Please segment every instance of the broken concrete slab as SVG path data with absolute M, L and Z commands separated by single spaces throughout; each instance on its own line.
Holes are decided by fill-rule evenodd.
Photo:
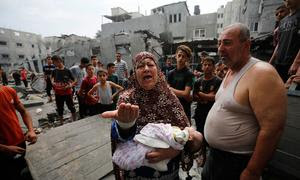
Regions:
M 110 132 L 111 121 L 107 119 L 103 119 L 96 115 L 82 120 L 66 124 L 62 126 L 50 129 L 45 133 L 38 136 L 37 144 L 29 145 L 27 149 L 26 158 L 29 168 L 34 180 L 45 179 L 63 179 L 61 180 L 70 179 L 83 179 L 92 180 L 101 178 L 112 171 L 111 149 Z
M 31 94 L 27 95 L 26 100 L 35 100 L 44 101 L 44 100 L 40 95 L 36 95 Z
M 25 108 L 37 106 L 40 106 L 44 104 L 44 101 L 38 100 L 21 100 L 21 101 L 23 104 Z

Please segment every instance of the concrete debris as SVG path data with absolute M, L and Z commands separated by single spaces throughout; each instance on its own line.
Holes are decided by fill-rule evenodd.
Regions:
M 46 83 L 43 77 L 38 77 L 34 79 L 31 85 L 31 88 L 36 91 L 41 93 L 45 90 L 46 86 Z
M 26 95 L 28 96 L 24 99 L 28 100 L 41 101 L 43 101 L 43 98 L 39 97 L 41 96 L 35 95 L 29 94 L 31 95 Z
M 40 100 L 21 100 L 22 104 L 23 102 L 24 107 L 28 108 L 29 107 L 40 106 L 44 104 L 44 102 Z
M 36 114 L 41 114 L 42 110 L 43 109 L 40 108 L 36 109 Z
M 42 128 L 34 128 L 35 133 L 38 134 L 39 134 L 43 131 Z

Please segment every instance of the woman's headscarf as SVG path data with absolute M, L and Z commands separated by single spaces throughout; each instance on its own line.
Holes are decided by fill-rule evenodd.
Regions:
M 137 127 L 137 134 L 147 123 L 169 123 L 173 126 L 177 126 L 183 128 L 190 125 L 187 117 L 184 112 L 183 108 L 175 94 L 170 90 L 163 74 L 160 70 L 155 57 L 151 53 L 147 52 L 141 52 L 134 57 L 133 63 L 134 73 L 132 77 L 129 81 L 129 88 L 122 93 L 119 98 L 118 105 L 121 103 L 130 103 L 139 106 L 139 116 L 136 121 Z M 154 88 L 150 90 L 146 90 L 141 87 L 137 80 L 136 75 L 137 65 L 147 58 L 151 58 L 155 63 L 158 71 L 158 80 Z

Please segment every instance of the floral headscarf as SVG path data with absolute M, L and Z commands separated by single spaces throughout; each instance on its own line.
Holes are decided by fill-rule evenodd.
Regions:
M 177 126 L 183 128 L 190 125 L 187 117 L 184 112 L 183 108 L 175 94 L 170 90 L 163 74 L 160 70 L 155 57 L 151 53 L 147 52 L 141 52 L 135 56 L 133 61 L 134 69 L 134 73 L 131 79 L 130 78 L 129 88 L 120 95 L 118 105 L 121 103 L 130 103 L 139 106 L 139 116 L 136 121 L 137 127 L 137 134 L 147 123 L 169 123 L 173 126 Z M 150 58 L 155 62 L 158 72 L 158 81 L 154 87 L 154 88 L 150 90 L 146 90 L 141 87 L 138 82 L 136 76 L 137 65 L 141 62 L 146 58 Z

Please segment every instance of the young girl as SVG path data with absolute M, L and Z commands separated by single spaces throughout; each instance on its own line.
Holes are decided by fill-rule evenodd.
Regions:
M 93 87 L 97 82 L 97 76 L 95 75 L 94 74 L 95 69 L 93 65 L 92 64 L 88 64 L 86 67 L 87 76 L 83 79 L 80 89 L 78 93 L 79 93 L 80 98 L 82 98 L 84 103 L 83 112 L 84 116 L 90 115 L 91 116 L 96 114 L 95 109 L 96 111 L 96 107 L 97 101 L 94 101 L 94 98 L 89 96 L 88 97 L 88 93 Z
M 97 73 L 98 81 L 94 86 L 88 93 L 88 96 L 92 97 L 94 100 L 98 102 L 97 105 L 97 114 L 100 114 L 106 111 L 113 110 L 113 99 L 119 92 L 123 90 L 123 87 L 120 86 L 110 81 L 107 81 L 108 75 L 108 74 L 107 70 L 103 69 L 99 69 Z M 112 87 L 116 89 L 118 90 L 113 94 L 112 93 Z M 94 93 L 96 94 L 94 97 Z

